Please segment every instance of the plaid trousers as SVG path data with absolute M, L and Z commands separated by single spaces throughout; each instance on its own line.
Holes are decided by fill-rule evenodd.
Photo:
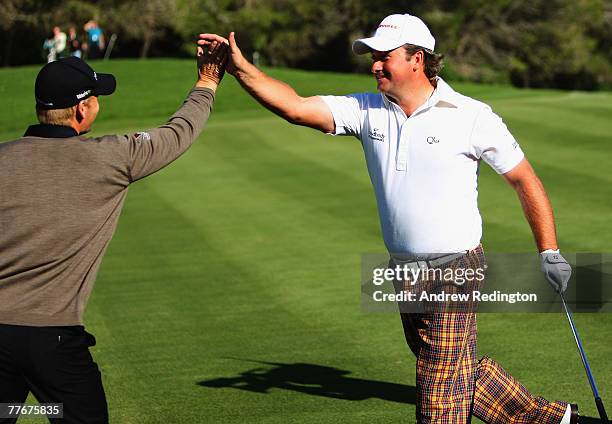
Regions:
M 516 423 L 559 424 L 566 410 L 567 403 L 559 401 L 549 402 L 543 398 L 534 396 L 492 359 L 486 356 L 477 361 L 477 332 L 475 304 L 463 304 L 459 312 L 443 312 L 439 307 L 425 308 L 425 313 L 400 313 L 407 343 L 416 357 L 417 400 L 416 413 L 418 424 L 470 424 L 472 415 L 489 424 Z M 417 293 L 427 287 L 427 291 L 459 292 L 466 290 L 479 289 L 473 283 L 460 286 L 443 282 L 420 281 L 413 285 L 403 282 L 396 282 L 396 288 Z M 442 266 L 450 269 L 484 267 L 485 261 L 481 246 Z

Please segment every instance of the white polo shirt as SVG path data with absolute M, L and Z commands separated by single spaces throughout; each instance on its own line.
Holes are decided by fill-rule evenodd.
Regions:
M 439 77 L 437 87 L 430 98 L 408 118 L 399 106 L 380 93 L 362 93 L 345 96 L 321 96 L 332 112 L 335 123 L 335 135 L 352 135 L 361 140 L 369 173 L 375 192 L 384 241 L 389 251 L 397 255 L 422 255 L 436 253 L 452 253 L 472 249 L 479 244 L 482 234 L 482 222 L 477 203 L 479 162 L 483 158 L 498 174 L 507 173 L 523 159 L 524 154 L 502 120 L 485 104 L 456 92 Z

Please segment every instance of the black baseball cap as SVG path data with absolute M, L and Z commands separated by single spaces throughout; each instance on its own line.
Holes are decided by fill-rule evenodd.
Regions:
M 91 96 L 110 95 L 115 91 L 116 85 L 115 77 L 111 74 L 97 74 L 85 61 L 73 56 L 67 58 L 63 58 L 45 65 L 38 74 L 35 84 L 35 91 L 36 105 L 43 109 L 61 109 L 70 107 Z

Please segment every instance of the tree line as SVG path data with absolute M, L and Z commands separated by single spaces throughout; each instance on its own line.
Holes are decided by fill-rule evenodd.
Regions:
M 42 63 L 42 42 L 52 27 L 82 26 L 87 20 L 96 19 L 107 35 L 117 34 L 117 42 L 111 57 L 176 57 L 193 55 L 195 35 L 202 31 L 226 34 L 231 30 L 236 31 L 241 48 L 248 56 L 256 52 L 262 64 L 310 69 L 349 72 L 364 72 L 369 68 L 368 58 L 354 56 L 349 48 L 353 39 L 371 34 L 381 19 L 391 13 L 410 13 L 419 16 L 428 24 L 437 40 L 436 50 L 445 54 L 444 76 L 450 79 L 495 83 L 510 83 L 522 87 L 554 87 L 572 89 L 608 89 L 612 87 L 612 2 L 608 0 L 438 0 L 409 1 L 392 0 L 213 0 L 3 0 L 0 4 L 0 63 L 7 66 Z

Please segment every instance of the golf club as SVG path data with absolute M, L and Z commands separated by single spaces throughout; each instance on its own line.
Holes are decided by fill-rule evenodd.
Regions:
M 577 346 L 585 369 L 588 377 L 595 400 L 599 415 L 603 424 L 608 424 L 608 418 L 601 398 L 592 373 L 578 334 L 577 330 L 573 321 L 572 315 L 564 299 L 563 293 L 560 293 L 561 300 L 571 327 L 574 337 Z

